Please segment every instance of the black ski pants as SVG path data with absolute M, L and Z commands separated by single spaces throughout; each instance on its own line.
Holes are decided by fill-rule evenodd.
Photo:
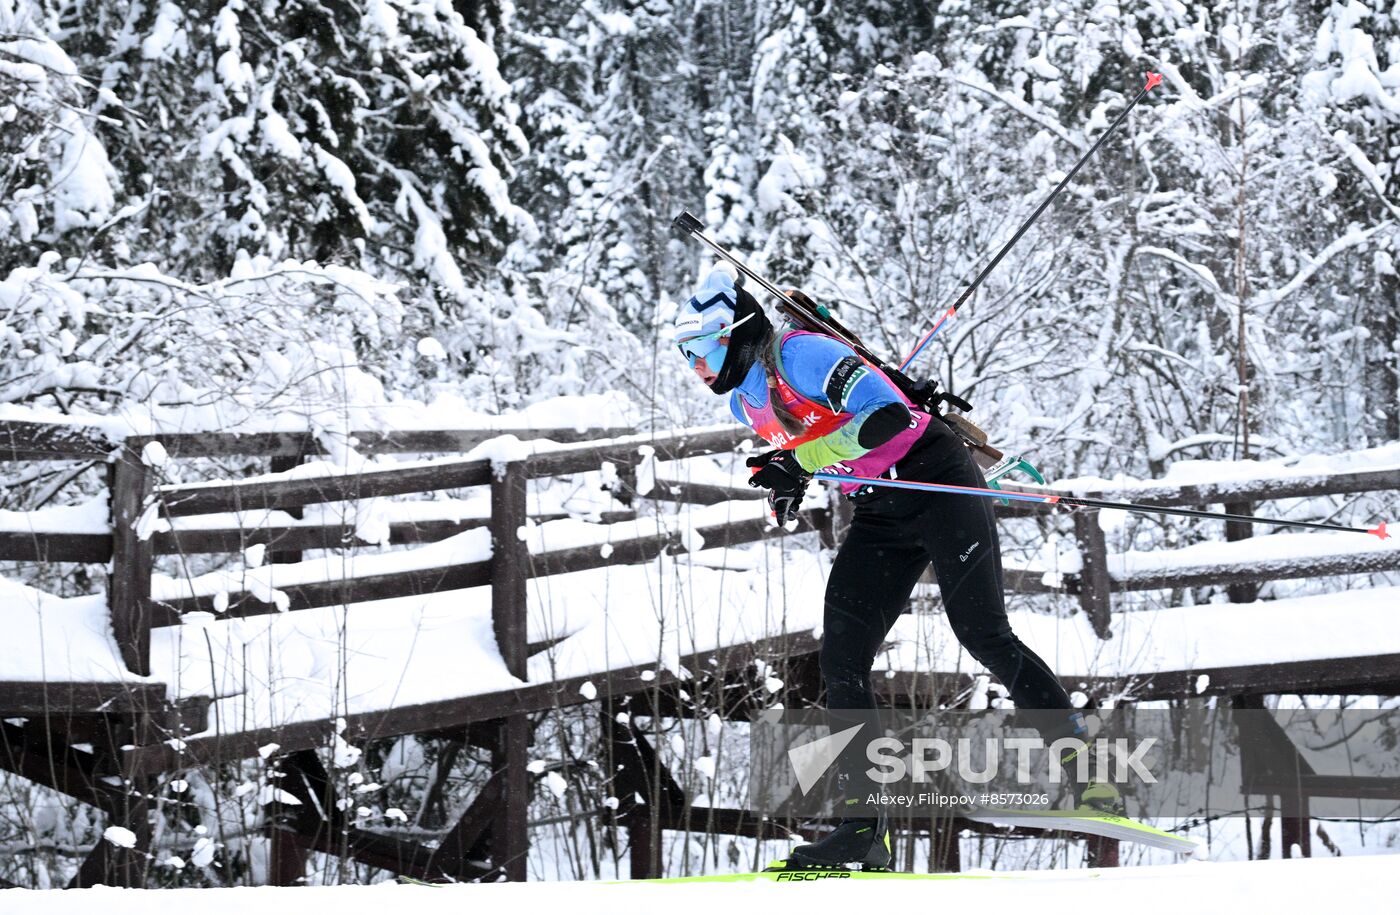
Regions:
M 1001 558 L 991 499 L 968 495 L 883 488 L 855 497 L 854 519 L 831 569 L 826 592 L 820 665 L 831 710 L 864 710 L 876 708 L 869 675 L 879 648 L 908 602 L 916 582 L 931 562 L 940 588 L 947 617 L 956 636 L 968 653 L 1000 680 L 1019 709 L 1071 709 L 1070 698 L 1047 664 L 1013 634 L 1005 608 Z M 963 442 L 945 423 L 937 420 L 894 469 L 895 478 L 985 488 L 986 482 Z M 1051 715 L 1039 730 L 1052 732 L 1067 716 Z

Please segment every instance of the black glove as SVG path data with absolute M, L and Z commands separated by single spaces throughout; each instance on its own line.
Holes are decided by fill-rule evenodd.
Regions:
M 797 515 L 811 475 L 803 469 L 793 452 L 779 449 L 753 455 L 746 460 L 746 465 L 753 469 L 748 485 L 768 490 L 768 503 L 778 524 L 784 525 Z

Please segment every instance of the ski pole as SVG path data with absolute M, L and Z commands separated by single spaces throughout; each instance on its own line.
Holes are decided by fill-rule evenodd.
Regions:
M 1222 512 L 1214 512 L 1192 509 L 1154 506 L 1049 493 L 1035 493 L 1013 489 L 998 489 L 931 483 L 908 480 L 894 480 L 853 475 L 818 472 L 812 478 L 843 483 L 861 483 L 866 485 L 924 491 L 959 493 L 987 498 L 997 498 L 1028 502 L 1057 507 L 1062 506 L 1116 509 L 1136 513 L 1150 513 L 1288 527 L 1302 527 L 1337 532 L 1363 533 L 1375 536 L 1382 540 L 1389 539 L 1386 522 L 1380 522 L 1377 527 L 1369 529 L 1319 522 L 1295 521 Z
M 942 327 L 970 297 L 991 272 L 1094 154 L 1107 137 L 1118 127 L 1132 109 L 1147 93 L 1161 82 L 1161 74 L 1147 72 L 1147 82 L 1086 153 L 1078 161 L 1009 240 L 938 320 L 933 327 L 919 342 L 913 350 L 898 366 L 901 371 L 905 370 L 939 331 Z

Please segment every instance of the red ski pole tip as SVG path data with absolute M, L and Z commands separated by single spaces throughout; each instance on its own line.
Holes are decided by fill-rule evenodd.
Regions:
M 1386 522 L 1381 522 L 1377 527 L 1367 531 L 1367 533 L 1377 536 L 1381 540 L 1389 539 L 1391 535 L 1389 535 L 1386 529 Z
M 1147 82 L 1144 91 L 1150 91 L 1162 82 L 1162 75 L 1159 73 L 1154 73 L 1149 71 L 1147 74 Z

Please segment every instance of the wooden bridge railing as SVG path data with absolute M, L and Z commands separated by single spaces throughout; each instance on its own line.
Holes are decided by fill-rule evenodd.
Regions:
M 735 450 L 750 434 L 740 427 L 720 427 L 661 435 L 634 434 L 629 430 L 472 430 L 355 434 L 361 453 L 457 454 L 504 432 L 546 440 L 507 451 L 511 459 L 442 459 L 354 473 L 161 486 L 145 459 L 149 438 L 111 442 L 88 429 L 0 422 L 0 461 L 62 460 L 101 463 L 109 468 L 112 521 L 110 533 L 0 533 L 0 561 L 112 562 L 109 598 L 113 626 L 124 661 L 134 673 L 148 674 L 151 627 L 175 625 L 187 611 L 216 609 L 212 593 L 153 600 L 151 590 L 155 556 L 182 553 L 224 553 L 265 543 L 274 562 L 296 561 L 301 550 L 340 548 L 354 541 L 352 525 L 280 522 L 262 527 L 180 528 L 150 532 L 155 521 L 205 514 L 299 510 L 304 506 L 476 486 L 490 487 L 489 514 L 480 518 L 396 524 L 389 529 L 393 544 L 430 542 L 485 525 L 491 542 L 490 559 L 358 578 L 276 585 L 290 610 L 478 586 L 491 586 L 494 632 L 508 672 L 524 681 L 532 652 L 526 625 L 526 584 L 533 577 L 646 560 L 684 547 L 681 533 L 667 530 L 610 541 L 607 557 L 597 544 L 534 553 L 518 534 L 528 519 L 527 483 L 532 479 L 594 471 L 609 461 L 625 481 L 649 455 L 666 461 Z M 1072 517 L 1083 570 L 1053 586 L 1042 582 L 1039 570 L 1009 570 L 1008 587 L 1028 593 L 1062 592 L 1076 596 L 1101 636 L 1108 636 L 1113 592 L 1216 584 L 1249 586 L 1275 579 L 1386 571 L 1400 568 L 1400 551 L 1343 553 L 1252 564 L 1247 571 L 1209 563 L 1176 563 L 1159 572 L 1117 571 L 1096 511 L 1079 511 Z M 531 684 L 502 705 L 501 698 L 444 716 L 436 707 L 400 710 L 362 715 L 367 721 L 385 718 L 384 732 L 414 732 L 441 727 L 443 721 L 494 721 L 492 788 L 471 807 L 482 816 L 500 817 L 492 857 L 512 879 L 523 879 L 526 843 L 528 724 L 531 696 L 556 684 Z M 1400 489 L 1400 468 L 1307 477 L 1272 478 L 1207 485 L 1142 487 L 1101 496 L 1159 505 L 1225 505 L 1238 512 L 1259 501 Z M 156 439 L 173 460 L 245 455 L 272 458 L 274 475 L 323 450 L 309 434 L 270 433 L 255 435 L 164 435 Z M 650 498 L 711 505 L 759 495 L 745 488 L 659 479 Z M 104 684 L 61 684 L 76 702 L 137 714 L 161 701 L 161 687 L 130 690 L 115 704 Z M 697 526 L 707 548 L 757 541 L 781 533 L 763 517 Z M 164 770 L 180 752 L 160 740 L 127 740 L 133 779 Z M 53 706 L 54 691 L 47 685 L 0 684 L 0 710 L 16 715 Z M 232 734 L 217 754 L 222 759 L 254 751 L 274 739 L 264 734 Z M 224 612 L 237 616 L 269 612 L 274 607 L 247 592 L 228 595 Z M 634 816 L 634 864 L 643 873 L 659 848 Z M 835 512 L 805 511 L 801 530 L 818 529 L 831 542 Z M 308 723 L 306 740 L 278 732 L 277 741 L 294 750 L 316 746 L 322 724 Z M 640 667 L 614 685 L 624 692 L 647 682 Z M 1014 503 L 997 509 L 1003 518 L 1023 517 L 1040 511 Z M 759 829 L 745 819 L 733 831 Z M 654 820 L 652 833 L 668 825 Z
M 1232 601 L 1247 602 L 1256 598 L 1258 585 L 1267 581 L 1383 572 L 1400 570 L 1400 549 L 1375 552 L 1364 550 L 1302 558 L 1252 559 L 1248 569 L 1201 563 L 1183 563 L 1170 569 L 1129 571 L 1116 576 L 1111 573 L 1106 534 L 1099 523 L 1100 511 L 1091 509 L 1074 512 L 1074 531 L 1082 559 L 1082 574 L 1066 580 L 1066 590 L 1075 594 L 1099 637 L 1110 637 L 1113 592 L 1171 589 L 1213 585 L 1228 585 Z M 1400 490 L 1400 467 L 1325 474 L 1281 476 L 1203 484 L 1139 486 L 1117 490 L 1074 490 L 1075 495 L 1167 507 L 1197 507 L 1221 505 L 1230 513 L 1252 514 L 1256 503 L 1289 499 Z M 1229 521 L 1225 527 L 1228 542 L 1251 538 L 1251 525 Z M 1359 535 L 1358 544 L 1369 546 L 1371 541 Z
M 295 510 L 311 505 L 478 486 L 491 487 L 490 518 L 396 523 L 389 532 L 392 544 L 432 542 L 487 524 L 492 528 L 492 558 L 443 567 L 280 585 L 290 610 L 495 584 L 498 575 L 513 580 L 647 560 L 680 547 L 681 534 L 660 532 L 610 542 L 606 558 L 596 544 L 535 554 L 517 536 L 503 537 L 503 517 L 526 517 L 524 481 L 598 470 L 607 461 L 626 471 L 646 459 L 673 460 L 735 450 L 752 435 L 740 426 L 725 426 L 663 434 L 636 434 L 631 429 L 453 430 L 354 433 L 356 448 L 365 453 L 434 453 L 473 448 L 492 437 L 508 433 L 534 438 L 516 460 L 440 459 L 347 474 L 158 486 L 142 452 L 154 440 L 173 458 L 235 456 L 273 457 L 282 466 L 325 451 L 308 433 L 176 434 L 111 443 L 89 429 L 0 422 L 0 460 L 98 460 L 110 462 L 112 533 L 0 533 L 0 560 L 112 562 L 110 597 L 113 625 L 125 662 L 134 673 L 148 674 L 150 628 L 177 624 L 184 612 L 215 610 L 215 594 L 153 600 L 150 575 L 156 555 L 234 552 L 262 542 L 285 556 L 307 549 L 340 548 L 355 541 L 350 524 L 278 524 L 254 528 L 175 528 L 141 536 L 155 518 L 173 519 L 206 514 Z M 1081 572 L 1047 585 L 1038 570 L 1007 569 L 1008 589 L 1024 593 L 1066 593 L 1076 597 L 1100 637 L 1109 637 L 1113 593 L 1210 585 L 1257 587 L 1262 581 L 1400 570 L 1400 551 L 1345 553 L 1252 562 L 1248 568 L 1188 562 L 1165 569 L 1115 573 L 1097 510 L 1078 510 L 1071 518 L 1082 561 Z M 1263 501 L 1400 489 L 1400 467 L 1331 474 L 1239 480 L 1210 484 L 1137 486 L 1128 491 L 1079 493 L 1163 506 L 1223 504 L 1244 509 Z M 651 498 L 706 504 L 757 495 L 750 489 L 681 481 L 659 482 Z M 738 545 L 780 533 L 761 518 L 696 528 L 708 546 Z M 244 591 L 227 594 L 224 612 L 239 616 L 273 612 L 276 607 Z M 499 633 L 523 632 L 524 602 L 494 601 Z M 820 511 L 804 513 L 803 530 L 822 525 L 830 538 L 832 519 Z M 1016 503 L 997 507 L 1002 518 L 1036 514 L 1042 510 Z

